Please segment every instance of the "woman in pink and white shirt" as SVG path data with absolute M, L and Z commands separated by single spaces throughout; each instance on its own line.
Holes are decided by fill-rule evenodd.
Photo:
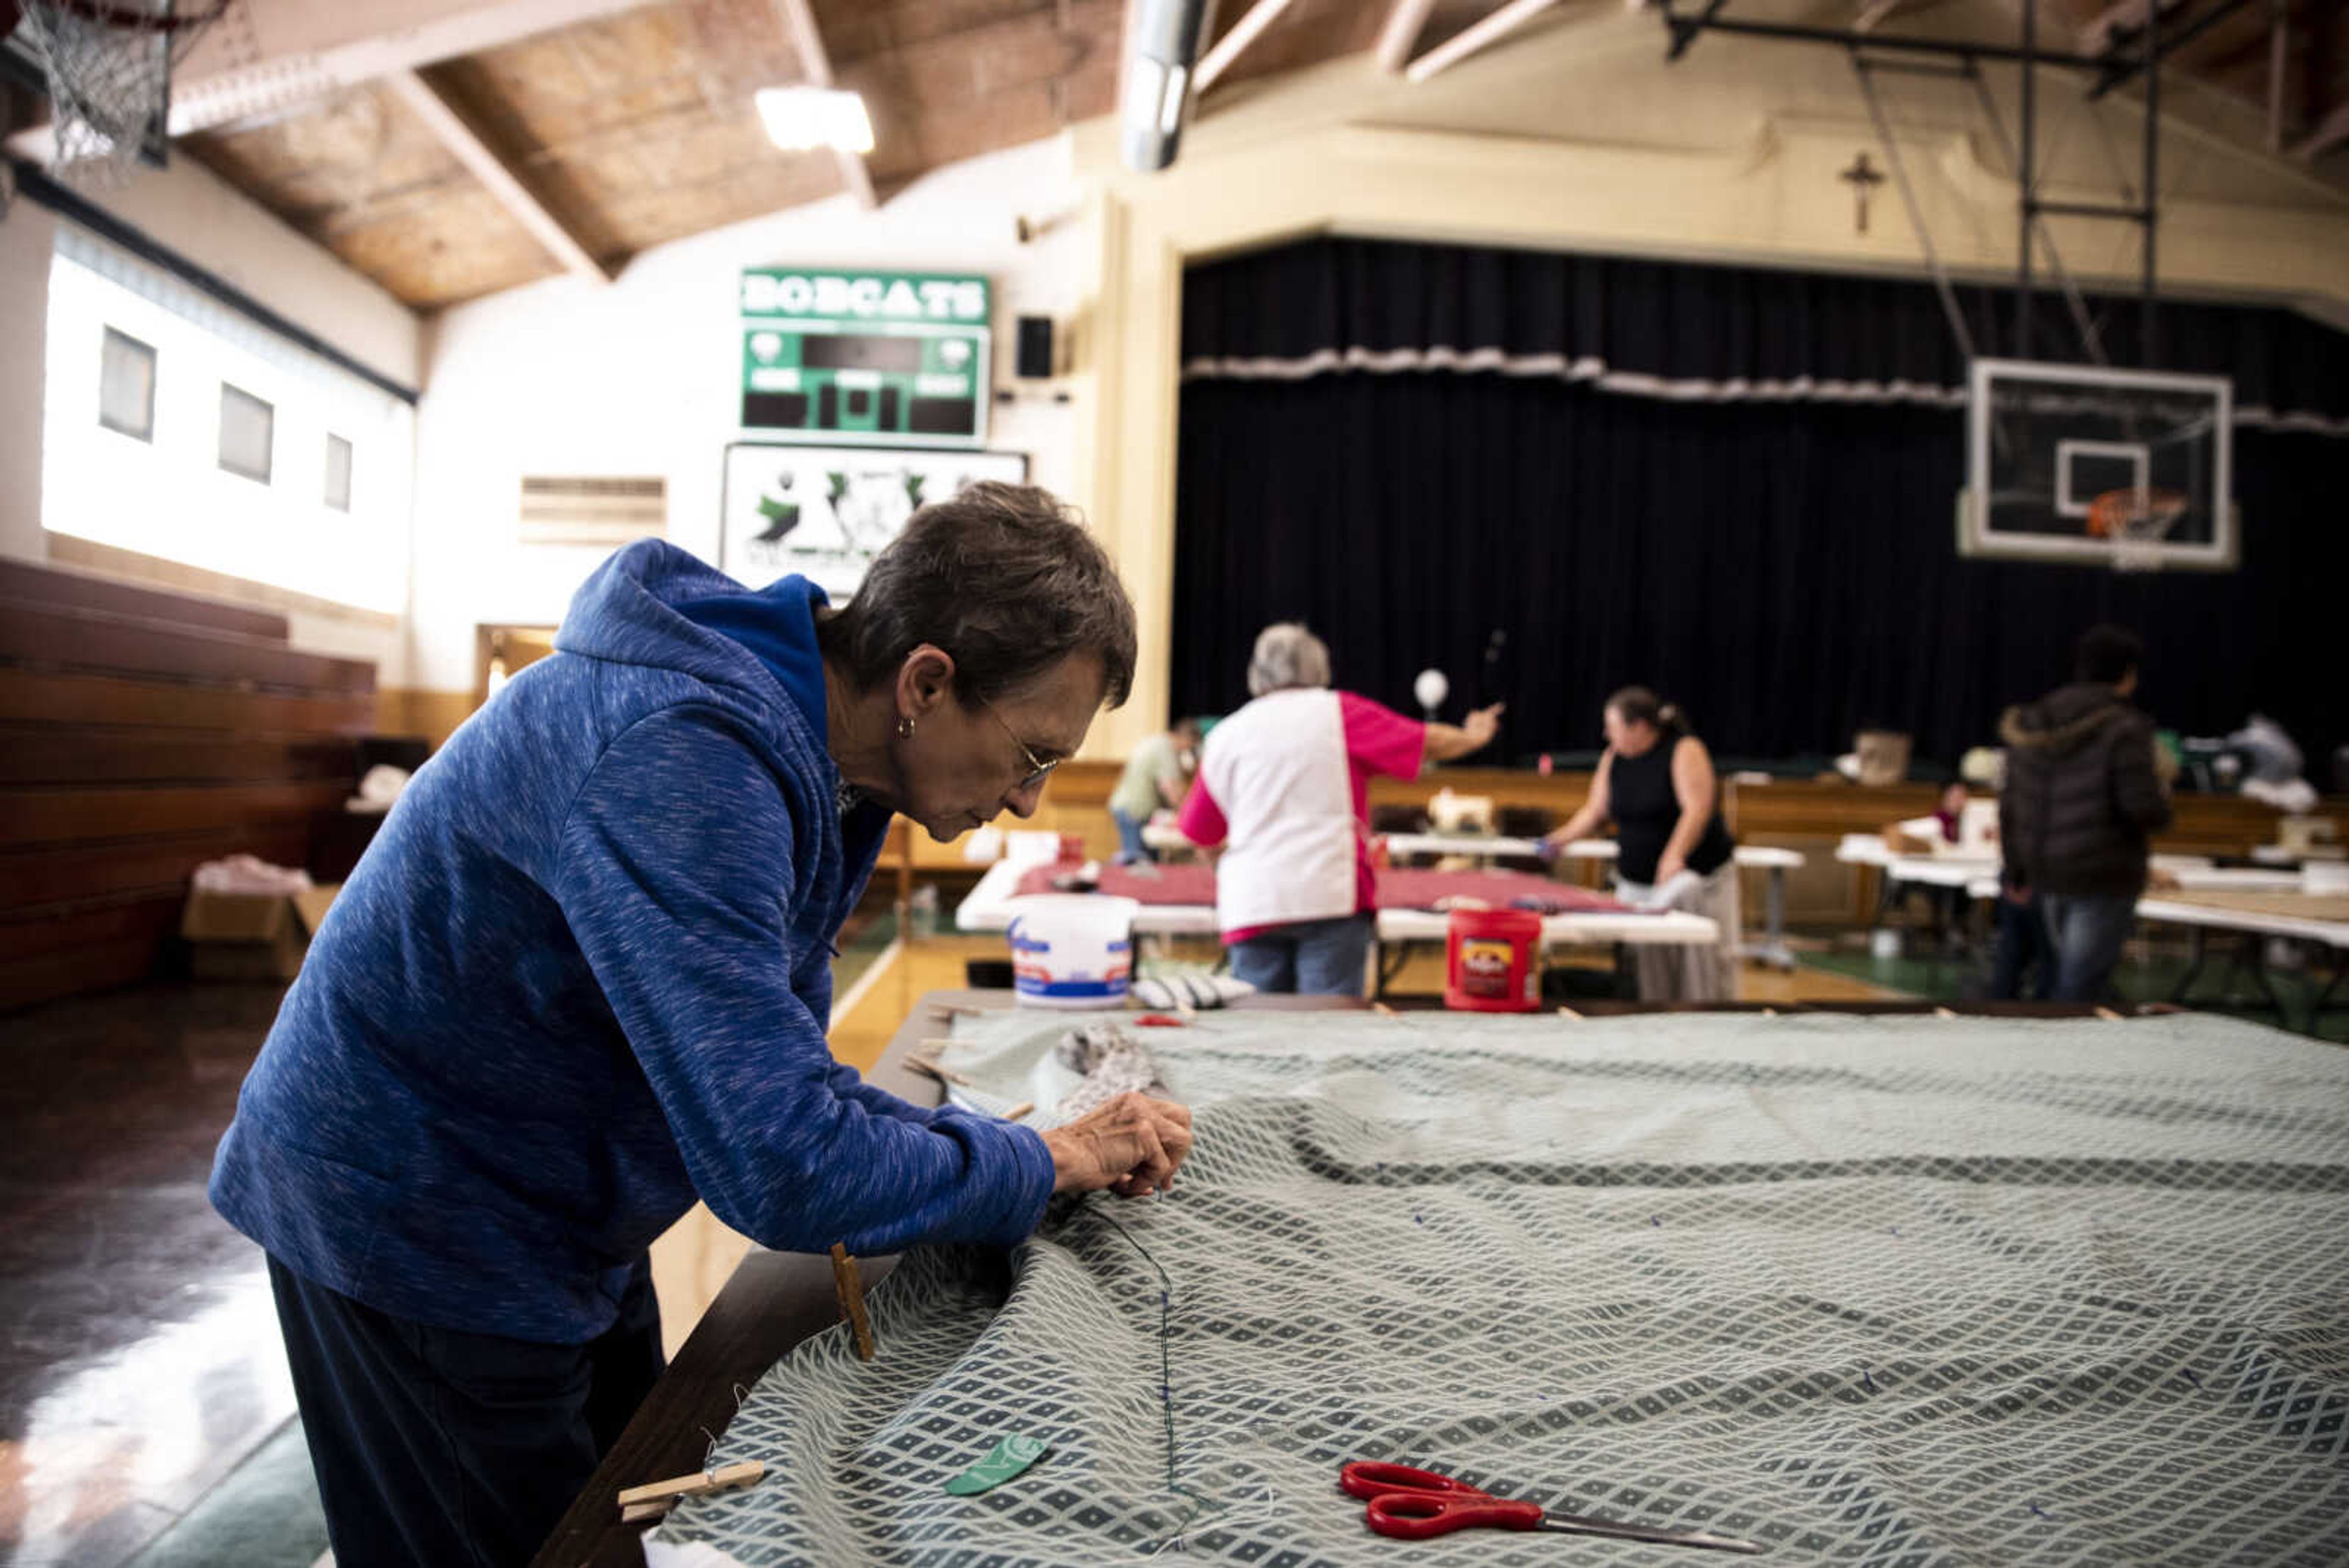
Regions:
M 1330 691 L 1330 663 L 1327 647 L 1299 623 L 1268 627 L 1257 639 L 1247 678 L 1252 701 L 1214 727 L 1203 745 L 1198 774 L 1177 819 L 1185 836 L 1203 846 L 1226 846 L 1217 862 L 1217 916 L 1235 976 L 1264 992 L 1361 996 L 1374 929 L 1375 883 L 1367 828 L 1367 784 L 1373 774 L 1415 778 L 1424 764 L 1466 755 L 1489 742 L 1496 732 L 1500 704 L 1473 712 L 1463 726 L 1417 722 L 1353 693 Z

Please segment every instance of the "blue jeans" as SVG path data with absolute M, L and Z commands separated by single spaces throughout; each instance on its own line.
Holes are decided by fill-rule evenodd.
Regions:
M 1138 819 L 1112 805 L 1110 812 L 1118 832 L 1122 846 L 1117 858 L 1121 864 L 1154 863 L 1157 857 L 1143 841 L 1143 833 L 1146 819 Z
M 1997 899 L 1997 936 L 1990 995 L 1993 1001 L 2022 1001 L 2025 974 L 2031 973 L 2031 1001 L 2046 1001 L 2056 981 L 2057 958 L 2035 896 L 2018 900 L 2002 889 Z
M 2046 893 L 2038 898 L 2056 956 L 2056 980 L 2053 1001 L 2095 1002 L 2104 999 L 2133 924 L 2137 899 L 2134 895 L 2062 896 Z
M 1359 997 L 1364 995 L 1366 969 L 1374 927 L 1373 916 L 1366 912 L 1350 916 L 1275 926 L 1227 948 L 1233 975 L 1263 992 Z

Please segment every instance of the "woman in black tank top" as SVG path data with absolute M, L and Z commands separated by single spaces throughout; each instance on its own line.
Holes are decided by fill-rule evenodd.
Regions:
M 1630 687 L 1611 696 L 1603 714 L 1608 745 L 1585 805 L 1547 838 L 1558 850 L 1611 818 L 1618 830 L 1618 882 L 1626 898 L 1642 902 L 1684 870 L 1695 876 L 1697 887 L 1678 890 L 1671 907 L 1706 915 L 1723 928 L 1718 949 L 1640 948 L 1638 957 L 1643 999 L 1728 1000 L 1734 996 L 1734 976 L 1728 956 L 1738 938 L 1733 843 L 1720 811 L 1717 777 L 1707 747 L 1687 731 L 1681 715 L 1645 688 Z
M 1632 687 L 1610 697 L 1603 716 L 1609 746 L 1596 774 L 1590 797 L 1566 825 L 1547 836 L 1557 847 L 1586 836 L 1602 821 L 1612 818 L 1619 832 L 1618 876 L 1621 881 L 1645 887 L 1660 886 L 1683 868 L 1706 877 L 1732 859 L 1734 846 L 1718 807 L 1718 784 L 1710 756 L 1702 742 L 1687 732 L 1677 711 L 1645 688 Z

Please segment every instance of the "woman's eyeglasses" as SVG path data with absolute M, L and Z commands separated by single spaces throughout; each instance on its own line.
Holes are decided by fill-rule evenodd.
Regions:
M 1048 762 L 1040 762 L 1030 748 L 1008 723 L 991 703 L 982 699 L 981 703 L 1019 749 L 1030 771 L 1019 781 L 1014 793 L 1023 793 L 1040 786 L 1065 758 Z

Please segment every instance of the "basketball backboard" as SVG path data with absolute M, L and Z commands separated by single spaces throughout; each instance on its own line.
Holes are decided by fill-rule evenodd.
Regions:
M 2231 496 L 2232 383 L 2220 378 L 1978 358 L 1971 366 L 1968 421 L 1969 483 L 1959 507 L 1960 554 L 2137 568 L 2232 569 L 2239 560 L 2239 521 Z

